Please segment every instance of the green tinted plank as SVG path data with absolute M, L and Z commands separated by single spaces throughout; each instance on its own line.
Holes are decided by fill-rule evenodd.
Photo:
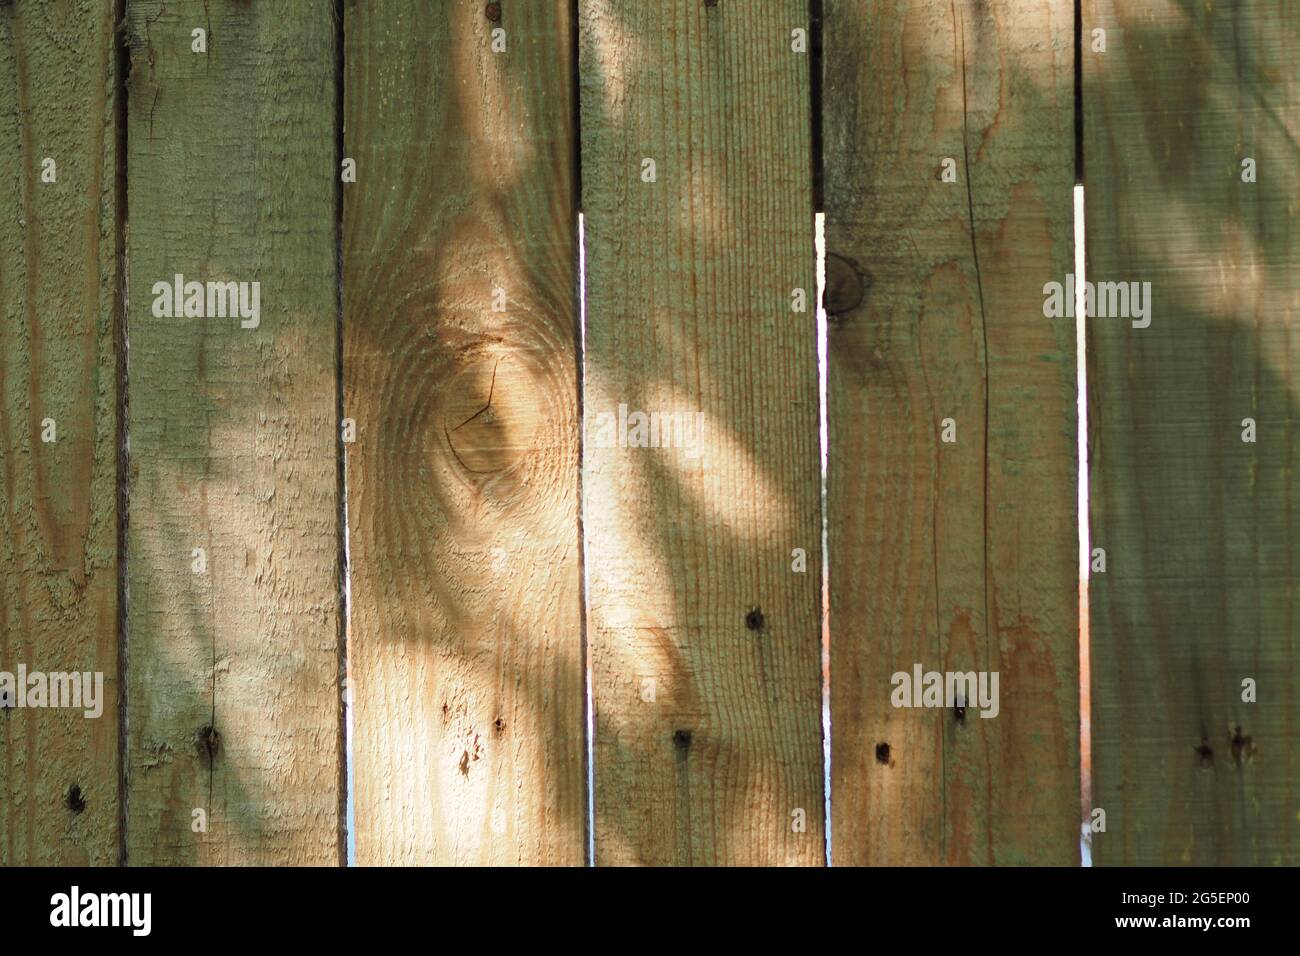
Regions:
M 118 65 L 112 4 L 82 0 L 52 6 L 27 3 L 0 6 L 0 213 L 6 225 L 0 232 L 0 673 L 90 674 L 86 689 L 101 688 L 89 719 L 86 708 L 15 706 L 0 712 L 0 863 L 7 865 L 110 865 L 119 859 L 118 728 L 117 387 L 120 241 L 118 193 Z
M 1297 440 L 1300 337 L 1300 9 L 1285 0 L 1137 5 L 1091 0 L 1084 4 L 1084 97 L 1088 278 L 1095 282 L 1149 282 L 1149 323 L 1099 316 L 1089 321 L 1092 544 L 1106 550 L 1106 573 L 1091 576 L 1094 805 L 1106 812 L 1107 831 L 1094 835 L 1095 863 L 1131 865 L 1297 864 L 1300 860 L 1300 697 L 1296 691 L 1300 444 Z M 1106 52 L 1093 51 L 1093 30 L 1105 30 Z M 1254 182 L 1243 182 L 1243 162 L 1254 160 Z M 1243 441 L 1245 419 L 1254 420 L 1254 442 Z M 1244 700 L 1246 679 L 1255 682 L 1255 701 Z
M 335 864 L 341 859 L 340 717 L 336 369 L 337 310 L 335 29 L 330 2 L 183 3 L 139 1 L 129 4 L 131 63 L 129 111 L 129 397 L 130 481 L 128 685 L 128 854 L 132 863 Z M 159 317 L 159 290 L 179 274 L 188 281 L 250 283 L 260 283 L 258 319 L 213 316 L 205 298 L 206 317 Z M 208 30 L 206 55 L 191 52 L 194 29 Z M 195 809 L 207 812 L 207 832 L 195 832 Z

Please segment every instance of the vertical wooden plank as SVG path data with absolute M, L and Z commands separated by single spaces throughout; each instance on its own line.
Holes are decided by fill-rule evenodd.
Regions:
M 581 864 L 585 853 L 576 273 L 571 15 L 568 0 L 437 3 L 385 0 L 346 8 L 345 154 L 357 163 L 357 181 L 345 186 L 345 415 L 356 421 L 357 440 L 347 448 L 352 585 L 350 667 L 355 694 L 354 745 L 358 861 L 364 864 Z
M 0 865 L 112 865 L 118 858 L 117 453 L 116 329 L 119 303 L 118 72 L 112 4 L 79 0 L 49 8 L 32 4 L 0 5 L 0 213 L 6 225 L 0 232 L 0 670 L 102 674 L 101 715 L 87 719 L 84 709 L 17 708 L 17 693 L 0 714 Z
M 586 218 L 587 294 L 584 477 L 589 602 L 588 629 L 595 713 L 595 843 L 598 864 L 818 864 L 824 857 L 820 700 L 820 522 L 815 311 L 792 312 L 795 288 L 815 296 L 808 59 L 792 49 L 792 30 L 807 29 L 807 4 L 793 0 L 737 2 L 582 0 L 579 7 L 583 205 Z M 807 570 L 795 571 L 794 548 L 804 550 Z
M 340 859 L 340 722 L 336 370 L 337 309 L 335 28 L 328 0 L 242 4 L 137 0 L 129 5 L 131 64 L 129 107 L 129 427 L 130 483 L 128 666 L 128 856 L 132 863 L 336 864 Z M 238 317 L 159 317 L 160 290 L 178 274 L 197 282 L 260 282 L 260 322 Z M 192 30 L 206 30 L 207 54 L 192 52 Z M 207 811 L 207 832 L 192 832 L 194 809 Z M 194 549 L 204 549 L 207 569 L 197 570 Z
M 1044 283 L 1064 280 L 1072 265 L 1073 97 L 1073 6 L 1065 0 L 1029 5 L 1003 0 L 828 0 L 824 13 L 829 455 L 828 493 L 831 602 L 832 845 L 836 864 L 1067 864 L 1078 862 L 1078 664 L 1074 321 L 1044 318 Z M 997 711 L 895 707 L 894 673 L 912 676 L 917 665 L 925 672 L 998 673 Z M 944 419 L 952 420 L 954 442 L 944 441 Z
M 1138 5 L 1089 0 L 1084 5 L 1084 97 L 1088 280 L 1150 283 L 1148 326 L 1101 315 L 1089 320 L 1093 546 L 1106 549 L 1106 573 L 1091 576 L 1095 804 L 1107 813 L 1107 831 L 1096 835 L 1094 860 L 1100 864 L 1300 864 L 1300 699 L 1297 693 L 1297 569 L 1300 565 L 1300 443 L 1297 438 L 1300 367 L 1300 9 L 1285 0 L 1250 0 L 1229 4 L 1166 2 Z M 1257 701 L 1244 701 L 1243 680 L 1257 683 Z M 1245 158 L 1255 161 L 1255 182 L 1242 181 Z M 1093 51 L 1094 30 L 1105 30 L 1105 53 Z M 1242 441 L 1246 418 L 1255 421 L 1255 442 Z

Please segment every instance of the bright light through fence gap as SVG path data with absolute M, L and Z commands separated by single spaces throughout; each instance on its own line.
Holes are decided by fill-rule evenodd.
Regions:
M 1077 472 L 1077 518 L 1079 547 L 1078 604 L 1079 626 L 1080 775 L 1081 791 L 1081 864 L 1091 867 L 1091 800 L 1090 650 L 1089 578 L 1090 562 L 1088 428 L 1086 341 L 1086 263 L 1084 186 L 1077 183 L 1074 187 L 1074 249 L 1076 348 Z
M 817 212 L 815 218 L 816 285 L 816 325 L 819 392 L 819 430 L 821 521 L 821 585 L 822 607 L 821 633 L 823 764 L 825 849 L 825 859 L 828 866 L 833 864 L 831 813 L 831 753 L 830 672 L 828 510 L 828 461 L 829 439 L 827 398 L 828 374 L 828 325 L 823 303 L 825 284 L 825 213 Z
M 594 749 L 594 703 L 590 648 L 584 648 L 584 719 L 586 739 L 586 774 L 587 866 L 595 866 Z M 579 279 L 579 333 L 582 361 L 581 376 L 582 406 L 585 416 L 586 372 L 586 272 L 585 221 L 583 213 L 577 215 Z M 589 600 L 590 591 L 587 564 L 584 556 L 583 571 L 584 618 L 589 619 L 586 605 Z M 583 521 L 583 555 L 590 553 L 585 537 L 587 524 Z M 586 491 L 586 477 L 584 471 L 582 486 L 584 499 Z
M 344 658 L 344 720 L 346 775 L 345 820 L 347 836 L 346 853 L 347 866 L 356 866 L 355 775 L 353 689 L 351 666 L 351 566 L 348 507 L 347 457 L 345 453 L 343 460 L 342 502 L 343 530 L 343 576 Z

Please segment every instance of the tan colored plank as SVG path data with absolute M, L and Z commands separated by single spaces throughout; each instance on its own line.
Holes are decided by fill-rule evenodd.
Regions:
M 128 5 L 131 58 L 129 113 L 129 410 L 130 420 L 128 853 L 130 862 L 161 864 L 336 864 L 342 859 L 341 819 L 336 363 L 337 317 L 335 115 L 335 26 L 327 0 L 243 4 L 139 0 Z M 161 318 L 153 316 L 154 284 L 179 274 L 196 281 L 260 282 L 260 326 L 244 329 L 239 318 Z M 208 30 L 208 53 L 191 52 L 192 30 Z M 207 810 L 208 832 L 193 832 L 194 809 Z M 207 571 L 193 571 L 194 548 L 206 549 Z
M 346 8 L 346 153 L 357 162 L 357 183 L 345 185 L 345 413 L 358 427 L 347 458 L 352 586 L 350 664 L 355 696 L 354 742 L 358 862 L 365 864 L 581 864 L 585 855 L 576 275 L 571 16 L 567 0 L 438 3 L 386 0 Z M 505 50 L 492 52 L 494 29 L 504 30 Z
M 809 70 L 807 56 L 791 50 L 791 30 L 807 27 L 807 5 L 793 0 L 736 2 L 584 0 L 579 5 L 583 201 L 588 260 L 584 489 L 595 729 L 595 845 L 598 864 L 818 864 L 824 856 L 820 694 L 820 521 Z M 698 444 L 685 432 L 665 447 L 622 447 L 617 432 L 618 407 L 703 422 Z M 791 313 L 794 288 L 808 291 L 808 312 Z M 657 182 L 642 181 L 643 158 L 655 159 Z M 794 548 L 806 551 L 807 572 L 791 571 Z
M 1078 861 L 1078 667 L 1074 324 L 1044 317 L 1042 287 L 1070 272 L 1073 162 L 1073 12 L 1071 3 L 827 0 L 824 33 L 825 172 L 829 331 L 829 495 L 833 855 L 835 864 L 1071 864 Z M 894 707 L 891 677 L 921 664 L 924 671 L 999 673 L 998 716 L 982 719 L 978 707 L 934 709 Z M 941 441 L 944 418 L 955 421 L 955 444 Z M 957 181 L 942 182 L 943 159 L 952 159 Z
M 0 712 L 0 865 L 100 865 L 118 860 L 117 459 L 116 334 L 119 314 L 118 73 L 112 4 L 80 0 L 51 7 L 23 3 L 0 7 L 0 244 L 0 670 L 102 674 L 101 716 L 87 719 L 84 709 L 18 707 Z M 42 181 L 46 158 L 53 160 L 54 182 Z M 43 423 L 53 420 L 52 437 Z
M 1297 569 L 1300 565 L 1300 442 L 1296 441 L 1300 336 L 1300 9 L 1286 0 L 1132 4 L 1090 0 L 1085 5 L 1084 100 L 1088 273 L 1091 280 L 1151 283 L 1150 326 L 1099 316 L 1089 323 L 1093 546 L 1106 548 L 1107 573 L 1092 576 L 1094 804 L 1107 812 L 1107 831 L 1094 836 L 1094 861 L 1104 865 L 1300 864 L 1300 697 L 1297 693 Z M 1258 181 L 1243 183 L 1241 162 L 1253 157 Z M 1106 52 L 1091 52 L 1094 29 L 1106 30 Z M 1242 442 L 1244 418 L 1257 422 L 1256 442 Z M 1257 681 L 1257 702 L 1242 701 L 1245 678 Z

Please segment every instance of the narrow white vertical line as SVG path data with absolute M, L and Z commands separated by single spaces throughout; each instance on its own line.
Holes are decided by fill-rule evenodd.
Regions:
M 585 218 L 583 212 L 578 212 L 577 217 L 578 233 L 579 281 L 579 323 L 580 345 L 582 349 L 582 379 L 585 386 L 586 372 L 586 265 L 585 242 Z
M 816 325 L 818 369 L 821 524 L 821 592 L 822 602 L 821 639 L 823 762 L 825 857 L 827 866 L 833 866 L 831 813 L 830 678 L 829 607 L 828 496 L 828 454 L 829 442 L 828 419 L 828 339 L 827 318 L 823 302 L 825 283 L 825 214 L 819 211 L 815 217 L 816 282 Z
M 1075 290 L 1074 311 L 1076 324 L 1077 496 L 1079 555 L 1079 668 L 1081 807 L 1081 865 L 1091 867 L 1091 798 L 1090 652 L 1089 578 L 1090 560 L 1088 424 L 1086 341 L 1087 303 L 1085 287 L 1086 277 L 1085 219 L 1084 185 L 1074 185 L 1074 258 Z
M 347 865 L 353 867 L 357 865 L 356 854 L 354 726 L 353 713 L 353 684 L 350 665 L 351 655 L 351 568 L 347 484 L 347 455 L 345 451 L 343 459 L 343 487 L 342 496 L 344 577 L 343 582 L 343 607 L 345 643 L 345 677 L 344 700 L 345 730 Z
M 591 657 L 588 646 L 584 650 L 585 719 L 586 735 L 586 770 L 587 866 L 595 866 L 594 750 L 594 705 Z M 577 218 L 578 230 L 579 286 L 579 331 L 582 362 L 581 375 L 583 401 L 581 405 L 585 418 L 586 370 L 586 276 L 585 221 L 583 213 L 579 212 Z M 589 596 L 589 578 L 586 559 L 582 561 L 584 606 L 582 612 L 586 619 Z M 586 536 L 586 525 L 583 521 L 583 555 L 590 553 Z M 586 495 L 585 455 L 582 464 L 582 497 Z M 585 436 L 585 423 L 580 421 L 579 426 Z M 579 505 L 585 513 L 585 501 Z M 587 633 L 585 619 L 582 632 Z
M 348 530 L 347 499 L 347 451 L 343 452 L 343 702 L 343 748 L 347 761 L 347 866 L 356 866 L 356 757 L 354 746 L 355 735 L 352 726 L 352 545 Z

